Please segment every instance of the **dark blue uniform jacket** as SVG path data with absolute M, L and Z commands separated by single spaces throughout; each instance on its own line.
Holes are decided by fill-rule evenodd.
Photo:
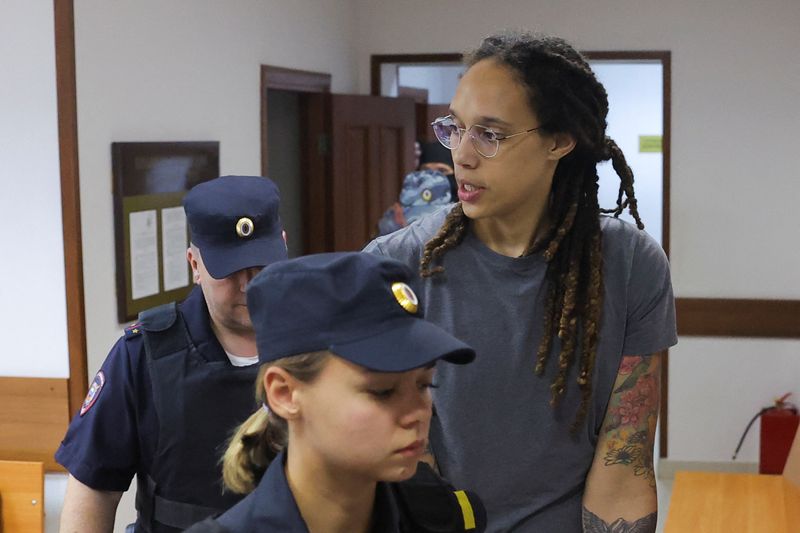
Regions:
M 271 463 L 255 490 L 229 510 L 216 519 L 216 524 L 223 527 L 218 529 L 199 524 L 187 531 L 191 533 L 209 531 L 228 531 L 238 533 L 277 532 L 308 533 L 308 529 L 301 515 L 287 481 L 285 474 L 285 453 L 281 452 Z M 378 483 L 374 511 L 374 525 L 371 533 L 392 533 L 404 531 L 400 526 L 400 514 L 396 500 L 387 483 Z
M 214 375 L 234 375 L 239 382 L 235 394 L 242 398 L 243 407 L 237 411 L 224 402 L 214 402 L 214 391 L 173 387 L 171 378 L 159 387 L 162 410 L 166 402 L 168 412 L 160 419 L 141 326 L 130 326 L 113 347 L 97 375 L 81 412 L 74 417 L 55 459 L 82 483 L 96 490 L 113 491 L 126 491 L 134 475 L 138 474 L 141 481 L 154 478 L 158 484 L 166 479 L 167 485 L 155 492 L 170 498 L 170 483 L 184 482 L 201 490 L 187 490 L 179 486 L 172 499 L 219 508 L 218 502 L 206 503 L 202 497 L 191 500 L 195 494 L 221 494 L 221 473 L 216 465 L 216 458 L 222 453 L 228 433 L 245 419 L 254 409 L 252 390 L 256 369 L 233 367 L 212 331 L 205 301 L 201 290 L 197 287 L 177 309 L 185 327 L 181 326 L 182 338 L 188 339 L 190 350 L 170 368 L 187 368 L 186 372 L 210 372 Z M 201 442 L 213 442 L 209 450 L 199 450 L 212 466 L 197 479 L 175 479 L 186 467 L 169 462 L 186 455 L 175 443 L 188 442 Z M 197 432 L 203 432 L 203 439 L 198 438 Z M 158 527 L 158 531 L 175 530 Z
M 426 464 L 419 463 L 416 475 L 408 481 L 394 483 L 378 482 L 373 510 L 373 523 L 370 533 L 481 533 L 486 529 L 486 514 L 478 495 L 468 491 L 455 491 Z M 308 533 L 308 528 L 300 513 L 295 499 L 289 487 L 285 473 L 286 454 L 282 451 L 270 464 L 255 490 L 226 512 L 215 519 L 210 518 L 190 528 L 186 533 Z

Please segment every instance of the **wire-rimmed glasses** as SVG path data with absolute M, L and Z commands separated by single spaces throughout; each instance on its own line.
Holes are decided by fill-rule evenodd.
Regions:
M 492 128 L 477 124 L 473 125 L 469 128 L 462 128 L 457 125 L 453 116 L 449 115 L 435 119 L 431 124 L 435 134 L 440 143 L 448 149 L 453 150 L 459 146 L 463 132 L 467 133 L 477 152 L 485 158 L 491 158 L 496 156 L 499 150 L 500 141 L 535 131 L 541 128 L 541 126 L 506 135 L 495 132 Z

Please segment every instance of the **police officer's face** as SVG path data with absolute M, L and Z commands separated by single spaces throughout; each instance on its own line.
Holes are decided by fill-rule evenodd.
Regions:
M 297 396 L 299 416 L 290 437 L 292 450 L 299 447 L 344 476 L 357 476 L 366 480 L 399 481 L 409 478 L 415 473 L 417 464 L 427 448 L 432 406 L 430 390 L 434 368 L 423 368 L 401 373 L 384 373 L 372 372 L 338 357 L 331 357 L 317 379 L 309 384 L 302 384 Z
M 260 267 L 241 270 L 225 278 L 215 279 L 209 274 L 204 265 L 199 250 L 195 247 L 190 247 L 187 256 L 192 267 L 195 282 L 201 286 L 211 318 L 215 325 L 236 333 L 252 334 L 253 329 L 246 303 L 246 287 L 249 282 L 261 269 Z

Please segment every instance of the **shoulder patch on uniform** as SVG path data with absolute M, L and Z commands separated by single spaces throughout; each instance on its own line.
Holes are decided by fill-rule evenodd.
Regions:
M 86 397 L 83 402 L 80 412 L 80 416 L 83 416 L 95 403 L 106 382 L 104 373 L 102 370 L 97 373 L 90 386 Z
M 142 325 L 139 321 L 125 328 L 124 333 L 126 339 L 128 338 L 135 337 L 142 334 Z

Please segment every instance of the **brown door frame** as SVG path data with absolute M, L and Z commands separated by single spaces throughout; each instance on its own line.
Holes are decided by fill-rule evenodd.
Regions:
M 74 13 L 73 0 L 54 0 L 55 63 L 56 74 L 62 213 L 67 320 L 67 331 L 69 358 L 69 377 L 68 382 L 69 412 L 71 417 L 81 404 L 86 393 L 88 384 L 84 289 L 83 279 L 78 150 L 77 101 L 75 64 Z

